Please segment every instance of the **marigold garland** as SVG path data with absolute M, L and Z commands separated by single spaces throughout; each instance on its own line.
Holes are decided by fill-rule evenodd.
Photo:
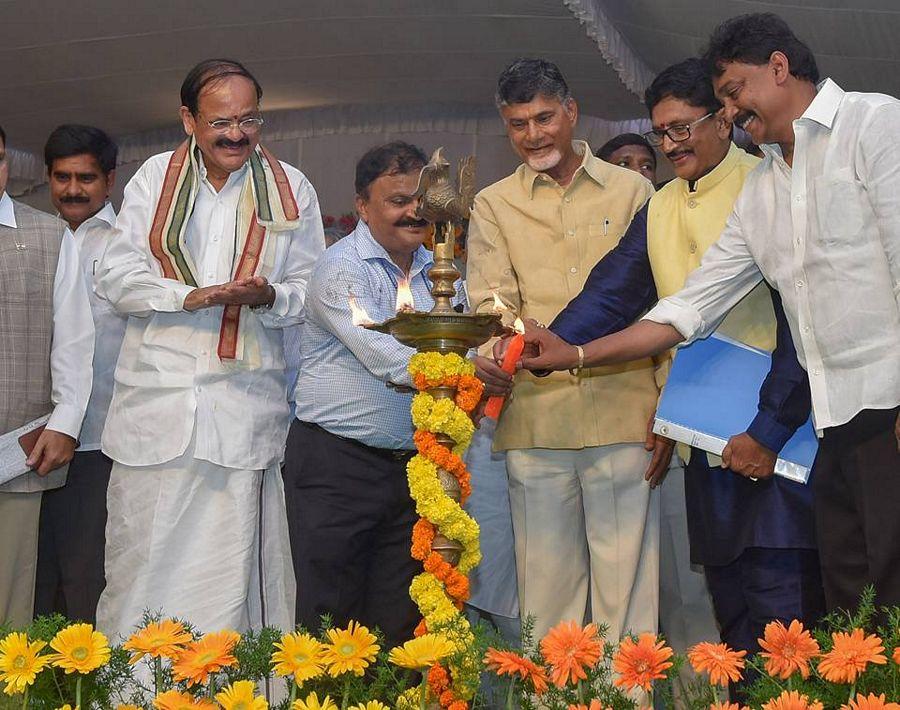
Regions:
M 462 455 L 472 440 L 474 427 L 469 414 L 478 405 L 483 393 L 483 384 L 474 376 L 475 366 L 459 354 L 416 353 L 410 360 L 409 371 L 418 392 L 412 400 L 411 415 L 415 429 L 414 442 L 418 452 L 407 465 L 409 489 L 421 519 L 414 526 L 411 547 L 412 556 L 423 563 L 423 572 L 415 577 L 410 587 L 410 595 L 424 617 L 415 632 L 417 637 L 440 628 L 453 629 L 447 636 L 456 649 L 468 647 L 474 639 L 469 624 L 461 614 L 462 603 L 469 597 L 468 572 L 480 562 L 479 525 L 461 508 L 471 493 L 471 482 Z M 445 665 L 435 664 L 429 672 L 429 688 L 433 697 L 447 710 L 465 710 L 472 690 L 462 681 L 480 669 L 460 667 L 452 660 Z M 460 544 L 462 548 L 459 565 L 451 565 L 431 548 L 437 533 Z M 460 503 L 445 494 L 439 478 L 439 468 L 456 478 L 460 488 Z M 454 398 L 436 397 L 427 390 L 450 388 L 455 390 Z M 453 440 L 452 449 L 438 440 L 439 433 Z

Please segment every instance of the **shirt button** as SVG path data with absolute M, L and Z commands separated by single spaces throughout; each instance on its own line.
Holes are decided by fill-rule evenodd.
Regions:
M 821 370 L 818 368 L 814 368 L 813 373 L 813 375 L 818 376 L 821 374 Z
M 689 208 L 694 208 L 698 205 L 697 204 L 696 200 L 692 199 L 690 199 L 687 204 Z
M 573 274 L 577 273 L 578 269 L 575 267 L 571 267 L 570 270 L 571 273 Z
M 576 231 L 571 229 L 567 231 L 568 236 L 574 236 L 575 232 Z
M 571 198 L 567 196 L 567 197 L 564 198 L 565 203 L 569 203 L 571 202 Z
M 795 198 L 796 202 L 800 203 L 801 201 L 802 203 L 803 199 L 802 195 L 797 195 Z
M 795 283 L 795 284 L 798 289 L 804 287 L 804 282 L 801 280 L 797 280 Z
M 689 243 L 689 250 L 691 254 L 696 253 L 697 249 L 697 245 L 695 241 L 691 240 Z
M 803 327 L 803 331 L 804 333 L 808 333 L 810 332 L 810 328 L 808 325 Z

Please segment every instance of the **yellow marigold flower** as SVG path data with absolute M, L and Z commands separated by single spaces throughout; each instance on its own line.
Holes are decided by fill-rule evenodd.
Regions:
M 370 701 L 356 705 L 350 706 L 349 710 L 389 710 L 389 707 L 377 700 L 370 700 Z
M 866 635 L 863 630 L 856 628 L 849 633 L 837 632 L 831 634 L 834 642 L 832 649 L 823 655 L 818 667 L 819 672 L 828 681 L 835 683 L 850 683 L 855 682 L 859 674 L 863 673 L 869 663 L 878 664 L 886 664 L 887 660 L 883 653 L 884 649 L 881 639 L 875 635 Z
M 324 669 L 322 657 L 323 653 L 323 647 L 321 643 L 310 635 L 305 633 L 293 633 L 282 636 L 281 641 L 273 645 L 278 649 L 272 656 L 272 661 L 275 673 L 280 676 L 292 675 L 298 684 L 321 675 Z
M 180 652 L 172 667 L 175 681 L 186 681 L 192 684 L 201 684 L 205 682 L 211 673 L 217 672 L 236 663 L 233 651 L 240 639 L 240 635 L 233 631 L 226 630 L 206 634 L 201 638 L 190 643 Z
M 337 706 L 331 698 L 327 695 L 320 701 L 316 693 L 312 692 L 304 700 L 298 699 L 292 703 L 290 710 L 337 710 Z
M 174 659 L 186 644 L 193 640 L 191 634 L 187 632 L 183 624 L 172 619 L 166 619 L 160 622 L 152 622 L 132 635 L 123 645 L 124 649 L 133 652 L 128 663 L 135 664 L 146 655 L 156 658 L 167 658 Z
M 448 656 L 454 651 L 453 645 L 442 634 L 425 634 L 406 642 L 401 646 L 396 647 L 390 651 L 389 658 L 390 662 L 400 667 L 415 670 L 421 670 L 429 668 Z
M 375 636 L 370 633 L 368 629 L 351 620 L 347 629 L 330 629 L 326 632 L 330 642 L 324 645 L 323 652 L 323 660 L 327 666 L 329 674 L 335 677 L 345 672 L 351 672 L 358 676 L 362 676 L 365 669 L 373 661 L 380 648 L 376 642 Z
M 204 698 L 195 698 L 189 694 L 175 690 L 171 690 L 156 696 L 153 701 L 154 707 L 158 710 L 217 710 L 216 706 L 211 700 Z
M 50 655 L 50 660 L 54 666 L 64 669 L 67 674 L 75 672 L 86 674 L 91 672 L 108 662 L 111 654 L 107 639 L 101 632 L 95 630 L 91 624 L 82 623 L 71 625 L 59 631 L 49 645 L 58 653 Z
M 34 682 L 37 675 L 50 661 L 50 657 L 37 655 L 47 644 L 42 641 L 28 642 L 26 634 L 13 632 L 8 635 L 0 641 L 0 680 L 6 681 L 5 692 L 10 695 L 21 693 Z
M 268 703 L 264 697 L 255 696 L 256 686 L 255 682 L 250 680 L 243 680 L 235 682 L 216 694 L 215 698 L 224 710 L 268 710 Z

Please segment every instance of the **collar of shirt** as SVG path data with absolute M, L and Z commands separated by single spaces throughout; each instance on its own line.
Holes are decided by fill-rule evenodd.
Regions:
M 116 218 L 116 213 L 111 203 L 107 201 L 99 211 L 81 223 L 74 233 L 76 237 L 86 229 L 90 228 L 96 221 L 102 222 L 107 226 L 111 228 L 115 226 Z M 56 217 L 62 218 L 58 212 Z
M 586 174 L 600 186 L 604 186 L 606 180 L 608 164 L 593 155 L 588 144 L 584 141 L 576 140 L 572 142 L 575 152 L 582 155 L 582 162 L 576 170 L 567 188 L 572 186 L 579 177 L 580 172 Z M 538 179 L 555 184 L 554 180 L 545 173 L 533 170 L 526 162 L 521 165 L 523 184 L 530 198 L 533 197 L 534 185 Z
M 431 254 L 425 247 L 420 245 L 414 253 L 409 275 L 403 274 L 401 269 L 391 259 L 389 255 L 382 245 L 377 242 L 365 222 L 360 219 L 355 230 L 347 238 L 352 239 L 352 243 L 359 257 L 363 260 L 380 260 L 386 263 L 398 273 L 410 280 L 433 263 Z
M 812 121 L 819 124 L 829 130 L 833 127 L 834 120 L 844 97 L 845 93 L 832 79 L 828 78 L 817 84 L 817 93 L 813 100 L 801 116 L 793 121 L 794 128 L 802 122 Z M 779 144 L 763 144 L 759 147 L 765 154 L 775 160 L 783 160 L 782 152 Z
M 696 197 L 706 194 L 716 188 L 740 163 L 743 151 L 732 142 L 725 157 L 709 173 L 694 181 L 689 181 L 677 178 L 684 193 Z
M 208 172 L 205 163 L 205 159 L 202 151 L 199 151 L 199 170 L 201 183 L 205 183 L 214 193 L 218 194 L 218 192 L 207 179 Z M 242 180 L 245 172 L 248 168 L 248 160 L 240 168 L 229 174 L 225 184 L 222 189 L 223 190 L 234 184 L 237 180 Z
M 0 225 L 12 228 L 17 228 L 13 202 L 9 195 L 4 191 L 0 197 Z

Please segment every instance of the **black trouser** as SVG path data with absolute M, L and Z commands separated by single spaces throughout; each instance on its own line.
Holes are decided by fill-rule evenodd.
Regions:
M 846 424 L 825 430 L 815 464 L 814 507 L 825 594 L 829 610 L 856 608 L 860 594 L 867 584 L 875 585 L 877 605 L 900 605 L 900 456 L 894 429 L 900 407 L 889 410 L 864 410 Z
M 735 650 L 746 650 L 750 656 L 761 650 L 756 640 L 763 637 L 766 624 L 774 620 L 781 620 L 787 627 L 794 618 L 801 621 L 807 629 L 814 627 L 824 613 L 825 607 L 817 553 L 811 549 L 747 548 L 737 559 L 726 565 L 706 565 L 704 569 L 722 641 Z M 742 683 L 730 685 L 731 701 L 745 703 L 744 690 L 755 678 L 755 674 L 747 673 Z
M 69 465 L 66 486 L 43 492 L 40 517 L 35 596 L 35 616 L 58 612 L 73 620 L 95 623 L 96 607 L 101 593 L 105 586 L 104 565 L 105 531 L 107 516 L 106 499 L 112 461 L 99 451 L 77 451 Z
M 288 438 L 283 473 L 294 570 L 297 582 L 296 622 L 317 633 L 321 615 L 328 613 L 340 627 L 353 619 L 368 626 L 381 628 L 389 648 L 411 638 L 419 616 L 409 596 L 409 584 L 421 565 L 410 557 L 411 532 L 416 519 L 415 508 L 409 494 L 405 467 L 414 452 L 378 449 L 330 433 L 317 426 L 294 420 Z

